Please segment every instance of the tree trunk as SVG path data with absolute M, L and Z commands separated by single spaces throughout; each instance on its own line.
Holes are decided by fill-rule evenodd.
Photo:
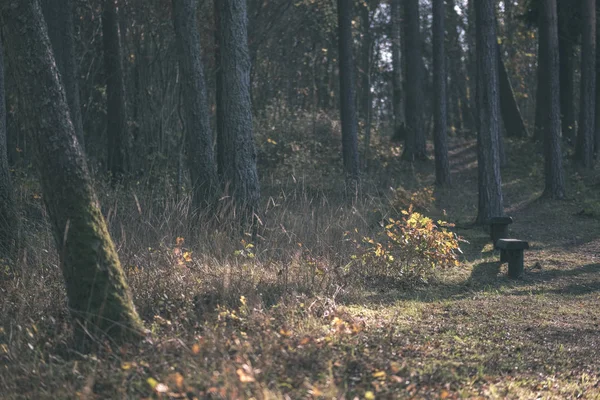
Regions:
M 213 8 L 214 6 L 215 31 L 214 35 L 215 47 L 215 51 L 214 55 L 215 61 L 215 112 L 216 148 L 217 171 L 220 178 L 223 178 L 224 168 L 224 149 L 223 126 L 223 115 L 222 92 L 222 81 L 223 71 L 221 65 L 221 59 L 220 50 L 221 46 L 220 29 L 220 21 L 218 9 L 219 0 L 214 0 Z
M 102 25 L 105 73 L 106 77 L 107 117 L 107 169 L 114 183 L 119 182 L 123 177 L 126 171 L 126 162 L 128 137 L 124 78 L 121 51 L 121 43 L 119 31 L 118 16 L 116 0 L 104 0 L 102 18 Z
M 60 257 L 67 292 L 69 309 L 73 318 L 76 334 L 106 335 L 116 343 L 128 340 L 138 340 L 143 334 L 143 326 L 135 310 L 122 268 L 95 195 L 83 153 L 75 135 L 74 127 L 69 118 L 69 110 L 65 92 L 62 86 L 51 48 L 38 0 L 8 0 L 1 3 L 2 24 L 5 29 L 7 51 L 17 75 L 17 82 L 24 100 L 22 110 L 27 117 L 28 127 L 35 142 L 37 165 L 41 178 L 44 201 L 49 214 Z
M 404 139 L 404 126 L 405 122 L 404 107 L 404 102 L 402 88 L 402 75 L 403 71 L 402 64 L 402 48 L 401 5 L 401 0 L 390 0 L 391 6 L 391 36 L 392 64 L 393 108 L 393 113 L 394 129 L 393 134 L 396 140 Z
M 477 105 L 478 115 L 477 122 L 478 138 L 477 142 L 478 154 L 478 169 L 479 203 L 477 220 L 478 224 L 488 224 L 491 218 L 503 215 L 503 199 L 500 169 L 499 144 L 499 81 L 496 27 L 493 0 L 477 0 L 475 4 L 476 24 L 477 84 Z
M 353 73 L 354 64 L 353 59 L 352 14 L 352 0 L 338 0 L 337 5 L 338 14 L 339 54 L 340 96 L 340 104 L 342 135 L 342 148 L 344 168 L 347 184 L 354 185 L 358 182 L 359 174 L 358 140 L 357 137 L 357 121 L 355 105 L 355 85 Z
M 71 119 L 74 125 L 78 139 L 84 149 L 84 136 L 80 103 L 78 75 L 75 52 L 75 43 L 73 23 L 73 5 L 71 0 L 42 0 L 42 7 L 54 55 L 67 97 Z
M 580 114 L 575 157 L 577 163 L 582 166 L 588 168 L 593 168 L 593 163 L 595 111 L 596 65 L 595 67 L 596 57 L 596 0 L 582 0 L 582 43 L 581 76 L 580 109 Z
M 187 153 L 187 163 L 192 183 L 193 201 L 194 206 L 198 208 L 211 204 L 215 201 L 218 195 L 218 180 L 216 166 L 213 151 L 213 145 L 208 106 L 206 85 L 201 57 L 200 35 L 197 26 L 197 0 L 173 0 L 173 17 L 179 56 L 179 64 L 182 75 L 182 84 L 185 118 Z
M 545 196 L 557 199 L 562 199 L 565 193 L 560 138 L 561 123 L 560 118 L 560 97 L 558 35 L 558 29 L 556 0 L 544 0 L 539 23 L 539 59 L 538 66 L 539 82 L 543 82 L 538 92 L 546 101 L 542 103 L 544 107 L 541 111 L 543 125 L 541 127 L 544 137 L 545 175 Z
M 450 183 L 450 172 L 448 155 L 447 136 L 447 97 L 446 58 L 444 45 L 445 37 L 445 13 L 444 0 L 433 0 L 433 23 L 432 27 L 433 35 L 433 60 L 434 100 L 434 134 L 435 158 L 436 184 L 443 186 Z
M 421 46 L 419 10 L 419 0 L 405 0 L 405 13 L 406 25 L 405 34 L 407 42 L 406 61 L 406 109 L 405 113 L 406 117 L 406 133 L 405 146 L 402 158 L 410 161 L 426 158 L 425 137 L 423 130 L 423 110 L 424 106 L 423 95 L 423 68 L 421 50 Z
M 468 55 L 467 53 L 468 61 L 467 69 L 469 98 L 469 102 L 473 115 L 475 114 L 478 106 L 476 97 L 477 87 L 477 65 L 476 42 L 476 28 L 475 5 L 474 7 L 475 0 L 468 0 L 467 9 L 467 13 L 468 23 L 466 35 L 466 40 L 468 47 Z M 477 127 L 477 121 L 473 126 Z
M 569 141 L 573 142 L 575 138 L 575 117 L 574 102 L 574 64 L 573 45 L 569 39 L 559 35 L 559 68 L 560 90 L 560 108 L 561 114 L 562 136 Z M 541 140 L 541 135 L 535 139 Z
M 256 166 L 256 152 L 253 138 L 252 111 L 250 100 L 250 61 L 247 42 L 247 21 L 246 0 L 219 0 L 218 7 L 220 26 L 220 64 L 222 72 L 221 93 L 223 118 L 222 122 L 223 150 L 223 175 L 225 186 L 233 197 L 236 208 L 243 211 L 245 219 L 251 218 L 257 208 L 260 195 L 260 189 Z
M 3 49 L 0 42 L 0 258 L 12 262 L 14 257 L 15 243 L 18 236 L 18 223 L 8 162 L 7 143 L 6 104 L 5 100 L 4 69 Z
M 500 45 L 498 45 L 498 64 L 499 72 L 500 104 L 502 117 L 507 136 L 511 137 L 526 138 L 528 133 L 515 97 L 514 93 L 503 59 Z

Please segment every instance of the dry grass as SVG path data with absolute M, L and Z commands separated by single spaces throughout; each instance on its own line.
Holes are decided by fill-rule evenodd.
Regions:
M 226 234 L 213 223 L 196 230 L 187 221 L 188 199 L 165 196 L 164 191 L 145 189 L 143 185 L 116 192 L 102 189 L 102 202 L 139 311 L 150 333 L 144 342 L 117 349 L 104 345 L 95 354 L 79 354 L 71 348 L 69 320 L 61 276 L 39 198 L 34 200 L 34 185 L 22 186 L 21 198 L 27 217 L 23 222 L 29 244 L 21 275 L 0 285 L 0 397 L 5 398 L 366 398 L 600 398 L 600 329 L 600 232 L 598 176 L 568 173 L 570 199 L 558 203 L 537 199 L 542 189 L 540 159 L 531 143 L 510 143 L 509 167 L 503 172 L 507 211 L 516 219 L 511 232 L 533 245 L 526 255 L 526 273 L 522 281 L 509 281 L 483 230 L 465 227 L 475 216 L 477 199 L 474 142 L 454 140 L 452 148 L 453 188 L 435 191 L 436 203 L 425 206 L 431 216 L 457 222 L 457 232 L 466 238 L 461 267 L 441 272 L 429 286 L 349 285 L 339 270 L 349 262 L 352 250 L 343 233 L 356 229 L 365 234 L 379 228 L 378 220 L 399 211 L 389 205 L 394 195 L 388 188 L 402 185 L 408 192 L 432 185 L 432 164 L 406 166 L 393 157 L 398 150 L 385 145 L 378 147 L 365 190 L 350 206 L 344 198 L 341 184 L 333 180 L 315 187 L 314 178 L 321 165 L 298 167 L 304 173 L 291 173 L 302 160 L 288 161 L 290 150 L 275 137 L 288 168 L 271 170 L 264 178 L 263 224 L 254 248 L 243 245 L 250 239 Z M 334 150 L 316 150 L 329 155 Z

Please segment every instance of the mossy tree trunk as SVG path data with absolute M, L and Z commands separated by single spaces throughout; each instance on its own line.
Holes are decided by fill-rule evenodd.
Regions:
M 75 44 L 72 9 L 73 9 L 73 4 L 71 0 L 43 0 L 41 4 L 48 30 L 48 34 L 52 45 L 52 49 L 61 77 L 66 93 L 71 119 L 81 146 L 84 147 L 83 126 L 80 104 L 79 87 L 75 50 Z
M 0 7 L 7 57 L 15 71 L 17 82 L 23 101 L 23 111 L 28 124 L 26 128 L 30 131 L 35 143 L 37 166 L 40 174 L 44 201 L 50 217 L 63 271 L 69 306 L 77 336 L 87 332 L 93 335 L 105 335 L 116 343 L 141 337 L 143 333 L 143 326 L 135 310 L 127 283 L 95 194 L 82 150 L 77 140 L 74 127 L 69 117 L 69 109 L 65 92 L 61 82 L 38 0 L 5 0 Z
M 178 50 L 179 64 L 182 76 L 182 84 L 185 118 L 187 153 L 187 162 L 192 183 L 193 203 L 196 208 L 212 204 L 218 196 L 218 182 L 217 171 L 214 157 L 212 135 L 209 118 L 206 86 L 201 55 L 200 35 L 197 26 L 197 0 L 172 0 L 174 26 Z

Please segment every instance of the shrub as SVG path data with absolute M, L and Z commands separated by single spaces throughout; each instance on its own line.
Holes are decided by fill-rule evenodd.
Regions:
M 360 240 L 353 240 L 357 251 L 352 257 L 355 261 L 353 265 L 359 265 L 361 275 L 385 276 L 399 279 L 407 283 L 422 281 L 426 282 L 436 269 L 455 267 L 459 265 L 458 256 L 460 238 L 448 229 L 452 224 L 442 221 L 435 223 L 432 219 L 414 211 L 411 205 L 408 210 L 402 210 L 402 218 L 397 220 L 388 219 L 385 226 L 372 237 L 364 237 Z

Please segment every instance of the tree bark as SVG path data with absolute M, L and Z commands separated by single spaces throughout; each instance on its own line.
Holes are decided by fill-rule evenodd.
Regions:
M 528 136 L 528 133 L 515 97 L 514 93 L 502 56 L 500 44 L 498 46 L 498 64 L 499 72 L 500 104 L 502 117 L 507 136 L 512 137 L 524 138 Z
M 392 61 L 393 110 L 394 132 L 393 134 L 396 140 L 404 139 L 404 126 L 405 122 L 403 93 L 402 88 L 402 76 L 403 72 L 402 63 L 402 49 L 401 0 L 390 0 L 391 10 L 391 39 Z
M 218 180 L 216 166 L 213 151 L 213 145 L 208 106 L 207 93 L 201 54 L 200 35 L 197 26 L 197 0 L 172 0 L 174 26 L 178 50 L 179 64 L 182 75 L 182 84 L 185 118 L 187 153 L 187 163 L 192 183 L 193 203 L 197 209 L 214 203 L 218 195 Z
M 223 152 L 223 178 L 229 195 L 232 195 L 236 207 L 245 213 L 244 218 L 251 218 L 257 208 L 260 195 L 260 189 L 256 165 L 256 152 L 253 138 L 252 111 L 250 100 L 250 61 L 247 41 L 247 19 L 246 0 L 219 0 L 218 7 L 220 26 L 220 64 L 222 71 L 222 80 L 221 85 L 223 118 L 222 122 Z
M 82 150 L 76 138 L 74 126 L 70 120 L 68 104 L 52 52 L 38 0 L 6 0 L 0 7 L 7 47 L 6 51 L 16 72 L 18 86 L 23 97 L 23 113 L 27 116 L 28 126 L 35 143 L 37 165 L 41 178 L 44 201 L 49 214 L 60 257 L 67 292 L 69 309 L 73 318 L 76 334 L 106 335 L 116 343 L 128 340 L 138 340 L 143 334 L 143 326 L 137 314 L 114 246 L 109 234 L 96 197 Z
M 477 138 L 478 158 L 478 169 L 479 203 L 477 219 L 478 224 L 488 224 L 491 218 L 503 215 L 503 199 L 500 169 L 499 144 L 499 81 L 496 27 L 493 0 L 475 0 L 476 29 L 477 79 L 477 106 L 478 113 L 477 124 L 478 134 Z
M 14 201 L 13 190 L 8 163 L 7 142 L 6 99 L 4 80 L 4 62 L 2 45 L 0 42 L 0 257 L 10 262 L 14 261 L 14 254 L 16 239 L 18 236 L 18 221 L 16 211 L 16 206 Z
M 338 29 L 340 92 L 340 106 L 342 133 L 342 148 L 344 168 L 347 184 L 354 185 L 358 182 L 359 176 L 359 166 L 358 147 L 357 124 L 355 101 L 355 82 L 353 72 L 354 68 L 353 53 L 352 22 L 352 0 L 338 0 L 337 4 L 338 16 Z
M 128 135 L 126 110 L 125 89 L 118 19 L 117 0 L 103 0 L 102 24 L 105 72 L 106 77 L 107 117 L 107 169 L 114 183 L 121 181 L 126 171 L 126 166 Z
M 539 25 L 539 59 L 538 66 L 539 82 L 543 82 L 538 92 L 541 97 L 548 100 L 541 103 L 545 106 L 541 111 L 544 142 L 545 169 L 545 196 L 557 199 L 563 199 L 565 194 L 560 137 L 561 122 L 560 117 L 560 97 L 558 35 L 558 28 L 556 0 L 544 0 Z
M 406 133 L 405 146 L 402 158 L 410 161 L 426 158 L 425 137 L 423 130 L 423 110 L 424 106 L 423 95 L 423 66 L 422 62 L 419 11 L 419 0 L 405 0 L 405 11 L 406 25 L 405 34 L 407 42 L 406 61 L 406 108 L 405 112 L 406 118 Z
M 433 23 L 432 27 L 433 35 L 433 60 L 434 100 L 434 136 L 435 158 L 436 184 L 443 186 L 450 184 L 450 172 L 448 155 L 447 136 L 447 98 L 446 57 L 444 45 L 445 37 L 445 13 L 444 0 L 433 0 Z
M 560 108 L 561 114 L 562 136 L 569 141 L 574 141 L 575 137 L 575 129 L 574 90 L 574 64 L 573 45 L 569 39 L 559 35 L 559 68 L 560 90 Z M 541 135 L 535 139 L 541 140 Z M 560 19 L 560 14 L 558 14 Z
M 75 52 L 75 43 L 73 23 L 73 5 L 71 0 L 44 0 L 42 3 L 43 14 L 48 28 L 48 33 L 52 46 L 53 51 L 66 93 L 71 119 L 74 125 L 78 140 L 84 149 L 84 136 L 80 102 L 78 73 Z
M 221 59 L 220 50 L 221 46 L 220 29 L 220 21 L 218 9 L 219 0 L 214 0 L 213 5 L 214 9 L 215 31 L 214 35 L 215 47 L 215 52 L 214 56 L 215 60 L 215 112 L 216 149 L 217 171 L 220 178 L 223 178 L 224 168 L 224 149 L 223 126 L 222 86 L 223 72 L 221 65 Z
M 580 115 L 575 157 L 576 161 L 580 166 L 588 168 L 593 168 L 593 163 L 595 111 L 596 65 L 596 0 L 582 0 L 582 43 L 581 76 L 580 109 Z

